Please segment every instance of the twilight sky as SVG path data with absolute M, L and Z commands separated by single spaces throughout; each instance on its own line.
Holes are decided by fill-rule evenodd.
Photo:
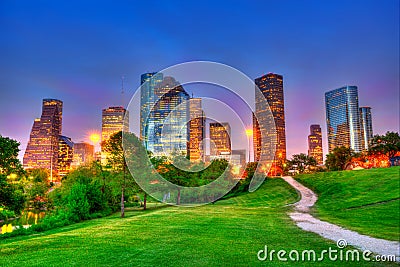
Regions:
M 307 137 L 310 124 L 320 124 L 323 131 L 324 153 L 327 154 L 324 92 L 346 85 L 358 85 L 360 106 L 372 106 L 374 134 L 381 134 L 387 131 L 399 131 L 399 0 L 355 1 L 150 1 L 62 1 L 14 1 L 1 0 L 0 7 L 0 134 L 18 140 L 21 144 L 20 149 L 25 150 L 34 118 L 40 117 L 42 98 L 56 98 L 64 101 L 63 120 L 63 134 L 77 141 L 87 140 L 87 132 L 101 130 L 101 109 L 121 104 L 120 87 L 120 75 L 125 75 L 126 94 L 133 94 L 140 82 L 140 74 L 150 71 L 158 71 L 175 64 L 195 60 L 206 60 L 220 62 L 238 69 L 253 79 L 269 72 L 282 74 L 284 78 L 287 146 L 288 156 L 296 153 L 307 152 Z

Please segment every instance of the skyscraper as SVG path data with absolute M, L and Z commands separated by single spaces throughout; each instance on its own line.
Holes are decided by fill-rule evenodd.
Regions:
M 285 122 L 284 102 L 283 81 L 283 76 L 278 74 L 269 73 L 267 74 L 255 79 L 256 91 L 255 98 L 256 108 L 255 117 L 253 117 L 253 130 L 255 161 L 259 161 L 262 150 L 267 148 L 261 146 L 261 131 L 270 135 L 276 135 L 276 138 L 271 136 L 270 140 L 273 140 L 274 146 L 276 147 L 274 160 L 272 161 L 273 174 L 277 174 L 281 173 L 280 167 L 286 159 L 286 145 Z M 266 99 L 272 114 L 276 130 L 276 134 L 261 128 L 272 124 L 269 118 L 267 108 L 260 99 L 262 96 Z
M 111 107 L 102 110 L 102 142 L 106 141 L 114 134 L 120 131 L 129 131 L 129 112 L 125 108 L 121 107 Z M 107 154 L 103 150 L 101 153 L 101 163 L 106 165 L 107 161 Z
M 225 154 L 226 155 L 231 154 L 231 137 L 230 139 L 231 130 L 230 126 L 228 122 L 222 123 L 215 122 L 209 124 L 209 129 L 210 135 L 209 133 L 210 143 L 210 155 L 213 156 L 217 156 Z
M 73 149 L 74 145 L 71 139 L 71 138 L 64 136 L 59 136 L 58 157 L 58 174 L 61 176 L 65 176 L 70 170 L 74 152 Z
M 155 89 L 158 84 L 162 82 L 163 78 L 163 74 L 161 73 L 151 72 L 153 73 L 145 73 L 141 75 L 141 85 L 140 90 L 141 94 L 140 103 L 140 138 L 145 145 L 147 141 L 144 137 L 148 136 L 147 132 L 152 132 L 154 129 L 154 124 L 149 124 L 148 117 L 151 109 L 153 109 L 156 99 L 156 94 Z
M 308 156 L 315 158 L 318 164 L 321 165 L 323 164 L 323 159 L 322 138 L 322 134 L 320 125 L 311 125 L 310 128 L 310 134 L 308 137 Z
M 190 101 L 190 109 L 189 107 L 190 112 L 189 133 L 189 155 L 190 161 L 199 161 L 203 160 L 204 150 L 203 141 L 205 138 L 205 117 L 204 113 L 202 109 L 202 102 L 201 98 L 191 98 Z
M 372 120 L 371 111 L 371 107 L 361 107 L 359 108 L 360 116 L 360 120 L 362 135 L 362 144 L 363 150 L 368 150 L 369 148 L 370 143 L 373 137 Z
M 155 86 L 154 91 L 155 98 L 157 99 L 152 108 L 150 108 L 149 115 L 146 122 L 146 129 L 144 139 L 146 149 L 150 151 L 155 155 L 161 155 L 170 156 L 174 154 L 187 155 L 187 149 L 189 138 L 189 130 L 188 126 L 189 118 L 189 96 L 182 86 L 172 77 L 164 77 L 163 81 Z
M 110 107 L 102 110 L 102 142 L 106 141 L 107 140 L 114 134 L 120 131 L 129 131 L 129 113 L 125 108 L 121 107 Z
M 62 112 L 63 102 L 55 99 L 43 99 L 42 112 L 41 117 L 34 120 L 34 122 L 26 150 L 23 159 L 23 166 L 26 168 L 45 168 L 49 170 L 57 171 L 58 167 L 59 136 L 61 135 L 62 127 Z
M 362 151 L 362 137 L 360 123 L 359 105 L 358 96 L 358 90 L 356 86 L 345 86 L 325 93 L 326 115 L 329 153 L 331 153 L 334 148 L 342 146 L 350 147 L 352 149 L 357 153 Z

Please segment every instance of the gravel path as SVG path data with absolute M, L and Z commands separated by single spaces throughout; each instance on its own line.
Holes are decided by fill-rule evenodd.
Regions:
M 301 200 L 294 204 L 295 209 L 289 215 L 299 228 L 303 229 L 303 230 L 316 233 L 325 238 L 338 242 L 343 239 L 347 244 L 360 249 L 363 251 L 368 250 L 375 254 L 384 255 L 395 255 L 397 261 L 400 261 L 400 243 L 395 241 L 391 241 L 375 238 L 357 233 L 357 232 L 345 229 L 341 227 L 318 219 L 309 214 L 309 208 L 313 206 L 318 199 L 315 193 L 289 176 L 283 177 L 283 179 L 298 191 L 301 195 Z

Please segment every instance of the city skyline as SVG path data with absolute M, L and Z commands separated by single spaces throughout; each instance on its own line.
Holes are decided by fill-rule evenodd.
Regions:
M 309 1 L 301 6 L 271 2 L 267 6 L 275 11 L 268 16 L 261 16 L 260 3 L 227 5 L 215 2 L 211 11 L 208 4 L 196 5 L 189 3 L 179 6 L 170 3 L 157 5 L 153 11 L 159 15 L 151 20 L 139 13 L 145 6 L 128 5 L 122 10 L 113 6 L 91 5 L 92 13 L 86 15 L 81 11 L 74 11 L 76 21 L 70 16 L 74 6 L 53 3 L 48 5 L 27 3 L 22 7 L 15 3 L 1 3 L 2 21 L 0 25 L 5 42 L 1 42 L 2 102 L 0 109 L 0 134 L 20 141 L 21 156 L 27 144 L 33 120 L 40 112 L 38 103 L 44 98 L 55 98 L 64 101 L 64 117 L 63 134 L 78 142 L 86 140 L 90 131 L 101 129 L 101 108 L 121 105 L 120 86 L 120 75 L 126 75 L 126 95 L 131 95 L 140 86 L 140 75 L 147 71 L 158 71 L 173 64 L 193 60 L 209 60 L 225 63 L 242 71 L 252 79 L 269 72 L 278 73 L 284 75 L 286 134 L 288 159 L 293 154 L 306 153 L 308 129 L 309 124 L 321 124 L 325 152 L 328 151 L 323 97 L 325 92 L 347 85 L 355 85 L 359 87 L 360 103 L 370 105 L 373 111 L 373 134 L 382 134 L 388 131 L 398 131 L 399 66 L 397 1 L 367 1 L 346 3 L 345 7 L 336 1 L 329 2 Z M 174 6 L 181 19 L 174 21 L 165 19 L 167 15 L 163 12 Z M 265 31 L 279 37 L 280 42 L 267 42 L 268 36 L 259 33 Z M 205 23 L 198 23 L 204 11 L 211 12 L 211 19 Z M 198 18 L 189 25 L 182 25 L 177 21 L 184 21 L 191 17 Z M 255 36 L 259 36 L 258 42 L 247 42 Z M 375 20 L 369 19 L 373 13 Z M 243 144 L 242 148 L 247 149 L 247 145 Z M 371 38 L 371 31 L 376 34 Z M 230 49 L 224 49 L 229 44 Z

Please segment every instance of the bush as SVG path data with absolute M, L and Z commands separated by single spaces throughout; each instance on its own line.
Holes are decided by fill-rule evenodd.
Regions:
M 87 196 L 87 190 L 85 185 L 79 183 L 75 183 L 72 187 L 69 195 L 68 196 L 67 206 L 68 210 L 72 217 L 73 221 L 78 222 L 78 221 L 88 219 L 90 214 L 90 207 Z

